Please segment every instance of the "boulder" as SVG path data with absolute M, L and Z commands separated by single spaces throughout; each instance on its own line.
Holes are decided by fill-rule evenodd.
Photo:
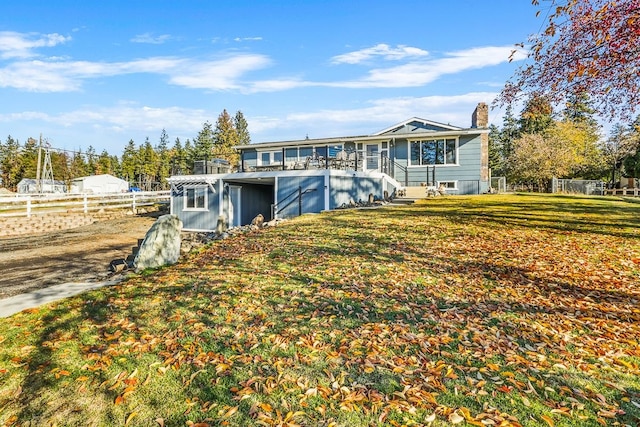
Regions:
M 178 261 L 180 254 L 182 222 L 176 215 L 163 215 L 158 218 L 148 231 L 133 262 L 136 272 L 149 268 L 157 268 L 166 265 L 174 264 Z
M 258 228 L 262 228 L 264 223 L 264 217 L 262 214 L 258 214 L 252 221 L 252 225 Z

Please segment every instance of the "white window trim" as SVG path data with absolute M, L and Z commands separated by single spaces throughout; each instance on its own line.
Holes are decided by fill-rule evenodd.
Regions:
M 208 211 L 208 185 L 190 185 L 183 187 L 184 196 L 183 211 Z M 204 207 L 187 207 L 188 197 L 186 192 L 191 189 L 195 190 L 200 189 L 204 189 Z
M 440 181 L 436 181 L 437 183 L 436 187 L 439 187 L 440 183 L 453 183 L 454 186 L 452 187 L 446 187 L 445 186 L 446 190 L 457 191 L 458 189 L 458 181 L 456 180 L 444 180 Z
M 456 167 L 460 166 L 459 159 L 459 137 L 451 138 L 452 137 L 446 138 L 430 138 L 422 139 L 408 140 L 407 154 L 407 167 L 411 168 L 415 168 L 428 166 L 443 167 Z M 446 158 L 446 140 L 455 139 L 455 149 L 456 161 L 455 163 L 435 164 L 411 164 L 411 144 L 415 142 L 433 141 L 440 140 L 445 140 L 445 160 Z

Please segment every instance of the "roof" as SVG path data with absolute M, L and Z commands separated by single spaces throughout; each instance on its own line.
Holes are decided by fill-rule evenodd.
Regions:
M 18 185 L 25 184 L 37 184 L 37 180 L 35 179 L 27 178 L 23 178 L 18 184 Z M 59 180 L 54 180 L 53 183 L 55 185 L 65 185 L 67 184 L 63 181 Z M 41 180 L 43 184 L 50 184 L 52 180 Z
M 392 133 L 413 123 L 422 124 L 426 128 L 432 127 L 439 128 L 446 130 L 463 130 L 463 128 L 437 122 L 416 117 L 411 118 L 375 133 L 374 135 L 380 135 L 385 134 Z
M 370 135 L 335 137 L 311 139 L 307 138 L 299 140 L 292 140 L 254 143 L 235 146 L 237 150 L 261 148 L 273 148 L 295 146 L 324 145 L 341 144 L 347 142 L 388 141 L 397 136 L 414 138 L 440 136 L 445 137 L 449 136 L 468 135 L 475 135 L 484 133 L 488 133 L 488 129 L 474 128 L 463 128 L 424 119 L 414 117 Z M 401 128 L 406 130 L 400 133 Z

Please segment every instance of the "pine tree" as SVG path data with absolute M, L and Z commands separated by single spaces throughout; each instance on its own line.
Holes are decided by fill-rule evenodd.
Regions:
M 136 181 L 136 169 L 138 153 L 135 144 L 132 138 L 125 147 L 124 151 L 121 158 L 121 177 L 131 184 Z
M 242 112 L 237 110 L 234 120 L 234 124 L 238 137 L 238 145 L 247 145 L 251 143 L 251 140 L 248 128 L 248 124 Z
M 547 98 L 534 94 L 528 100 L 520 116 L 519 125 L 519 132 L 522 134 L 541 134 L 553 124 L 553 107 Z
M 23 178 L 22 173 L 23 169 L 22 160 L 20 153 L 20 145 L 19 141 L 14 139 L 9 134 L 5 144 L 0 143 L 0 177 L 2 181 L 2 186 L 12 191 L 15 191 L 20 180 Z
M 170 155 L 171 175 L 179 175 L 187 173 L 187 158 L 186 153 L 179 138 L 177 137 L 174 143 L 173 147 L 170 151 Z
M 214 143 L 214 134 L 211 123 L 207 121 L 203 124 L 203 128 L 198 134 L 194 141 L 193 152 L 192 151 L 193 160 L 211 160 L 212 156 L 212 151 Z
M 168 150 L 169 137 L 165 129 L 162 129 L 159 142 L 155 150 L 158 158 L 158 169 L 156 172 L 157 180 L 159 183 L 160 188 L 165 189 L 168 187 L 167 179 L 171 173 L 171 161 L 169 149 Z
M 234 147 L 238 145 L 239 141 L 239 136 L 232 119 L 225 108 L 216 121 L 216 127 L 214 133 L 214 139 L 213 154 L 215 158 L 223 159 L 228 161 L 232 167 L 237 167 L 239 160 L 239 155 Z

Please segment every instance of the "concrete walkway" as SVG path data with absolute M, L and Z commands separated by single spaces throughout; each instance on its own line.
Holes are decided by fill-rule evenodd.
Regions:
M 14 296 L 4 299 L 0 299 L 0 318 L 4 317 L 8 317 L 23 310 L 35 307 L 62 299 L 77 295 L 86 291 L 100 288 L 106 286 L 110 286 L 119 283 L 124 278 L 119 278 L 111 281 L 93 282 L 67 283 L 48 287 L 31 292 Z

